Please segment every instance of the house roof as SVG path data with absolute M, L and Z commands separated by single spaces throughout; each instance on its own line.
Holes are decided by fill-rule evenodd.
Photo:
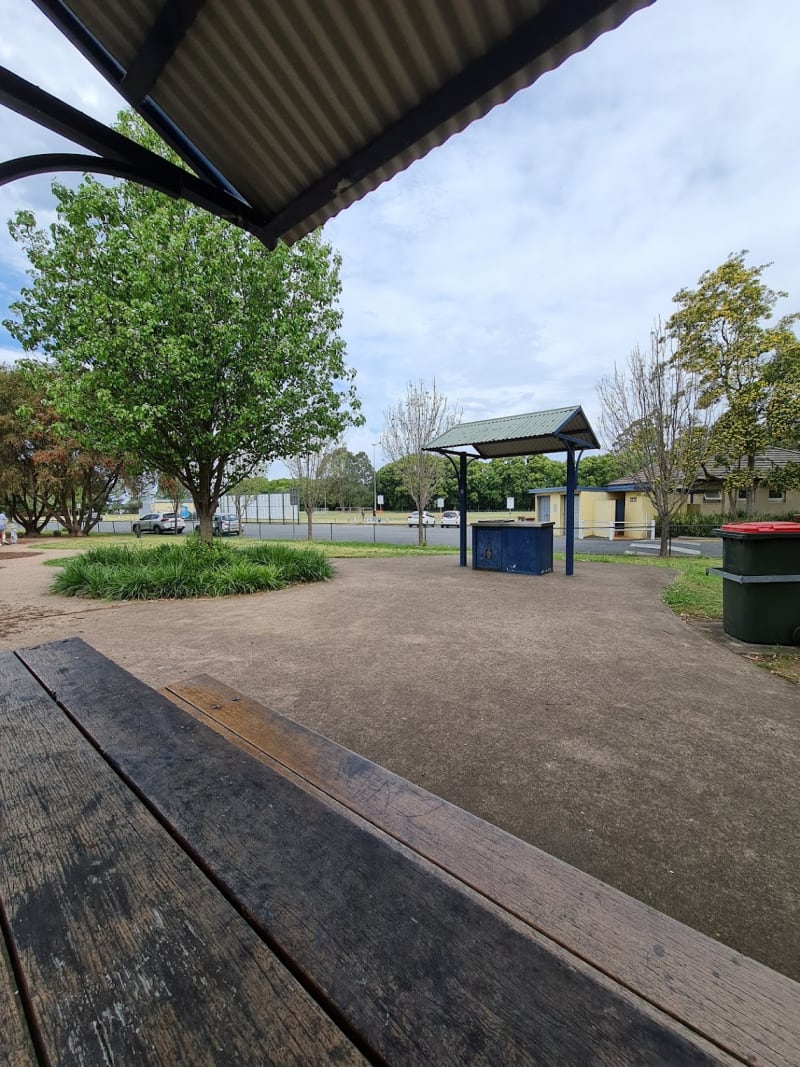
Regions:
M 777 468 L 785 467 L 788 463 L 795 463 L 800 464 L 800 450 L 795 450 L 780 448 L 768 448 L 754 457 L 755 473 L 763 475 Z M 716 464 L 705 464 L 703 469 L 700 473 L 699 481 L 723 481 L 732 465 Z M 746 457 L 742 457 L 741 465 L 746 466 Z
M 568 490 L 566 486 L 562 485 L 553 487 L 535 487 L 526 491 L 532 495 L 551 494 L 555 493 L 566 494 Z M 609 486 L 576 486 L 575 493 L 609 493 Z
M 35 0 L 38 6 L 163 137 L 206 184 L 222 194 L 220 211 L 270 244 L 281 238 L 290 242 L 309 232 L 571 56 L 654 0 L 378 0 L 103 0 Z M 129 162 L 119 142 L 97 140 L 100 126 L 0 68 L 0 101 L 95 151 L 142 172 L 141 159 Z M 11 175 L 43 172 L 31 162 Z M 80 169 L 63 159 L 59 169 Z
M 600 445 L 581 407 L 572 406 L 543 411 L 460 424 L 436 438 L 427 446 L 427 450 L 456 453 L 464 452 L 484 458 L 496 458 L 566 451 L 568 442 L 582 449 L 596 449 Z
M 800 464 L 800 450 L 796 450 L 781 448 L 768 448 L 754 457 L 754 468 L 757 476 L 764 475 L 777 468 L 783 467 L 790 463 Z M 706 463 L 698 473 L 696 484 L 723 482 L 729 470 L 733 469 L 731 465 Z M 608 488 L 616 490 L 641 488 L 641 484 L 648 481 L 640 471 L 640 483 L 636 482 L 630 478 L 621 478 L 609 483 Z M 742 457 L 741 464 L 746 465 L 746 457 Z

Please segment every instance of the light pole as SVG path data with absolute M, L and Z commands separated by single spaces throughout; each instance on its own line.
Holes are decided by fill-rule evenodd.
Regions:
M 373 520 L 377 519 L 377 482 L 376 459 L 376 453 L 375 451 L 378 446 L 378 443 L 372 443 L 373 455 Z

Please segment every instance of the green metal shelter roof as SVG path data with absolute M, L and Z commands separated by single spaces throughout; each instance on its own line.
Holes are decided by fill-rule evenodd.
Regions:
M 581 449 L 597 449 L 601 447 L 581 407 L 572 406 L 561 408 L 459 424 L 429 443 L 426 450 L 457 454 L 464 453 L 484 458 L 496 458 L 566 451 L 569 443 Z

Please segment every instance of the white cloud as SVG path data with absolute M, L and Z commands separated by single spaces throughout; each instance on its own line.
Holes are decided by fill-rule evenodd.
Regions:
M 20 358 L 22 354 L 20 350 L 6 346 L 0 345 L 0 363 L 5 364 L 10 364 L 15 362 Z

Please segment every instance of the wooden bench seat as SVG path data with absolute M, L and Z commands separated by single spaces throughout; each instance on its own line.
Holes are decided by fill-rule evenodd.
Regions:
M 0 991 L 0 1009 L 16 1010 L 16 1036 L 0 1038 L 0 1059 L 26 1064 L 26 1030 L 42 1062 L 266 1063 L 507 1064 L 797 1064 L 799 986 L 647 908 L 208 678 L 170 686 L 167 700 L 76 639 L 0 655 L 0 894 L 4 936 L 13 968 Z
M 231 741 L 259 758 L 283 765 L 401 842 L 634 993 L 746 1061 L 768 1064 L 800 1064 L 800 986 L 774 971 L 455 806 L 204 674 L 166 687 L 164 693 Z

